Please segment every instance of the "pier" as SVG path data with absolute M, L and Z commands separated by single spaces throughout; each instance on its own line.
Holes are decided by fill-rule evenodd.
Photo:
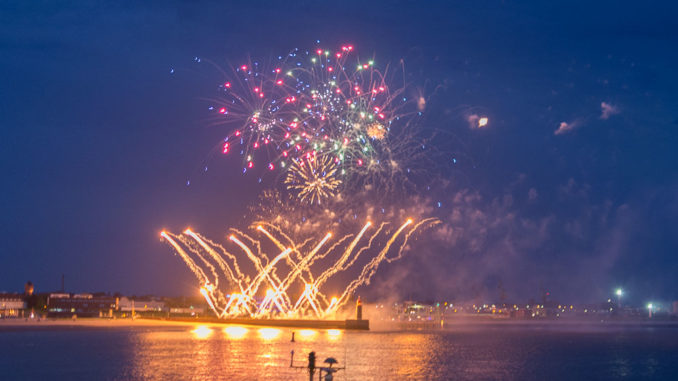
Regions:
M 241 318 L 235 318 L 223 319 L 202 317 L 204 318 L 180 318 L 148 318 L 151 319 L 181 322 L 202 323 L 227 324 L 258 326 L 278 327 L 301 328 L 326 329 L 359 330 L 369 330 L 369 320 L 364 319 L 356 320 L 320 320 L 298 319 L 263 319 Z

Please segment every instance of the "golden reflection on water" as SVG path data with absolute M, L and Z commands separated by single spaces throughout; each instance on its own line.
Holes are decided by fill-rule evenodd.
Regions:
M 248 329 L 244 327 L 236 326 L 230 326 L 223 329 L 223 332 L 227 335 L 229 339 L 236 340 L 244 338 L 247 334 L 248 333 Z
M 317 331 L 310 329 L 304 329 L 299 331 L 299 334 L 301 338 L 307 340 L 311 340 L 317 335 Z
M 202 325 L 197 327 L 191 332 L 195 335 L 196 338 L 201 339 L 205 339 L 212 335 L 213 330 L 206 326 Z
M 330 340 L 336 340 L 341 336 L 342 332 L 341 330 L 337 329 L 330 329 L 326 331 L 327 335 Z
M 430 335 L 415 333 L 405 333 L 396 337 L 394 341 L 396 345 L 396 350 L 394 353 L 394 361 L 398 361 L 399 365 L 395 373 L 401 377 L 413 377 L 424 373 L 427 367 L 432 366 L 428 362 L 435 356 L 435 352 L 438 348 L 433 337 Z
M 201 380 L 224 379 L 253 379 L 302 380 L 308 377 L 304 370 L 290 368 L 290 351 L 295 350 L 295 365 L 306 366 L 309 351 L 316 351 L 318 366 L 327 366 L 322 362 L 329 357 L 337 359 L 341 367 L 347 366 L 334 378 L 340 380 L 423 379 L 420 375 L 439 376 L 436 370 L 440 365 L 435 359 L 435 352 L 440 350 L 441 343 L 434 335 L 400 332 L 360 332 L 336 330 L 322 330 L 275 328 L 271 327 L 215 326 L 201 325 L 193 328 L 161 328 L 135 332 L 132 341 L 134 363 L 129 372 L 129 379 L 186 379 Z M 295 342 L 290 341 L 293 332 L 297 333 Z
M 260 337 L 264 340 L 273 340 L 277 338 L 281 334 L 281 330 L 276 328 L 260 328 L 258 331 Z

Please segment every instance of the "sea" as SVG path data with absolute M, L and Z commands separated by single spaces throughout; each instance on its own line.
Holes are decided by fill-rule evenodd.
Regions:
M 548 324 L 512 324 L 457 325 L 433 330 L 404 330 L 388 329 L 365 331 L 314 330 L 244 326 L 171 325 L 149 326 L 0 326 L 0 380 L 308 380 L 308 354 L 315 351 L 317 367 L 327 367 L 326 359 L 332 358 L 338 361 L 332 367 L 344 368 L 333 374 L 336 380 L 678 380 L 678 328 L 674 325 L 640 325 Z

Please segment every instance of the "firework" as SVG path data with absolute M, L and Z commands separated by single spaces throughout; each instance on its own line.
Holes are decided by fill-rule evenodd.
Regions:
M 341 181 L 337 177 L 337 167 L 333 159 L 326 156 L 324 157 L 312 157 L 308 159 L 300 159 L 294 162 L 287 172 L 287 176 L 285 180 L 288 190 L 292 191 L 296 193 L 300 201 L 312 204 L 321 204 L 322 200 L 335 196 Z
M 409 100 L 405 95 L 405 84 L 389 73 L 388 66 L 383 72 L 377 69 L 374 60 L 361 60 L 354 56 L 354 46 L 346 45 L 335 51 L 320 49 L 305 51 L 296 49 L 267 66 L 252 60 L 233 69 L 233 73 L 219 87 L 219 97 L 212 100 L 213 123 L 226 126 L 228 133 L 219 149 L 225 154 L 239 153 L 243 160 L 243 173 L 254 170 L 285 171 L 308 157 L 328 158 L 336 164 L 336 175 L 347 185 L 354 183 L 358 186 L 368 184 L 390 182 L 396 174 L 408 174 L 414 169 L 412 164 L 423 156 L 417 151 L 425 150 L 426 143 L 417 137 L 415 117 L 422 115 L 418 106 L 421 100 Z
M 252 60 L 236 67 L 220 85 L 218 98 L 211 100 L 212 124 L 226 127 L 226 136 L 218 149 L 224 154 L 242 156 L 243 173 L 270 171 L 286 185 L 287 191 L 265 190 L 260 204 L 250 209 L 255 222 L 247 231 L 231 229 L 226 245 L 220 245 L 189 229 L 180 234 L 161 232 L 162 236 L 186 264 L 200 283 L 200 292 L 218 317 L 326 317 L 338 311 L 359 286 L 369 283 L 381 263 L 395 261 L 401 257 L 414 234 L 440 222 L 433 218 L 421 218 L 418 223 L 407 217 L 413 209 L 421 216 L 422 208 L 402 204 L 403 196 L 398 194 L 399 205 L 388 208 L 377 208 L 368 201 L 378 194 L 382 197 L 402 184 L 432 161 L 427 139 L 421 139 L 419 118 L 427 104 L 422 96 L 407 99 L 405 84 L 386 67 L 380 72 L 373 61 L 355 58 L 353 46 L 346 45 L 335 51 L 320 49 L 310 51 L 294 50 L 268 66 Z M 357 276 L 329 295 L 327 283 L 336 283 L 341 272 L 344 278 L 355 265 Z M 374 219 L 404 221 L 399 225 L 367 222 L 358 229 L 360 221 Z
M 385 139 L 386 133 L 386 129 L 383 125 L 378 122 L 374 122 L 370 124 L 369 124 L 366 131 L 368 136 L 372 139 L 381 140 Z
M 359 233 L 336 237 L 329 233 L 312 245 L 309 241 L 295 243 L 275 225 L 263 224 L 253 227 L 254 232 L 261 236 L 262 240 L 236 230 L 228 238 L 244 253 L 256 270 L 256 276 L 248 277 L 239 272 L 224 270 L 239 267 L 237 259 L 222 246 L 206 244 L 207 240 L 188 228 L 181 236 L 162 231 L 161 236 L 170 244 L 195 275 L 201 285 L 200 291 L 216 315 L 221 318 L 244 316 L 253 317 L 301 317 L 308 316 L 323 318 L 334 313 L 347 303 L 348 299 L 359 286 L 368 283 L 381 263 L 394 261 L 400 258 L 412 235 L 419 230 L 438 224 L 438 220 L 429 218 L 416 223 L 409 219 L 393 232 L 388 233 L 387 224 L 382 222 L 377 228 L 370 222 L 365 223 Z M 337 296 L 329 298 L 322 290 L 328 279 L 356 264 L 361 256 L 369 252 L 377 252 L 363 268 L 358 277 L 349 282 Z M 271 244 L 277 255 L 270 257 L 263 252 L 266 243 Z M 226 275 L 228 287 L 219 287 L 219 278 Z M 287 272 L 278 277 L 282 262 L 286 264 Z M 296 284 L 301 291 L 298 297 L 292 298 Z M 230 266 L 219 265 L 228 261 L 232 262 Z M 387 257 L 390 252 L 397 253 L 392 258 Z M 263 284 L 267 286 L 266 291 L 261 292 Z

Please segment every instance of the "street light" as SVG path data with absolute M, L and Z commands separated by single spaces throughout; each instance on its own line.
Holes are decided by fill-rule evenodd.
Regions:
M 647 307 L 649 312 L 649 318 L 653 318 L 652 317 L 653 304 L 652 303 L 648 303 Z
M 623 294 L 623 290 L 621 288 L 617 288 L 615 291 L 615 293 L 618 299 L 618 303 L 617 308 L 621 310 L 621 298 Z

